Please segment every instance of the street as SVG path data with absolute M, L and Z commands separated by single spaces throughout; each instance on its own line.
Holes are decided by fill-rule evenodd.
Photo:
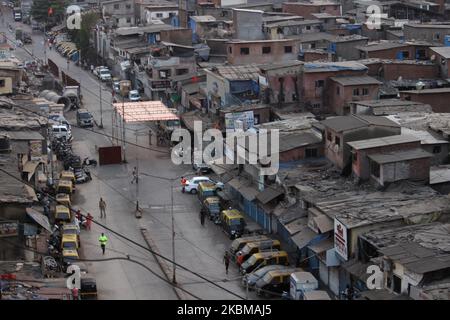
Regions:
M 93 180 L 86 184 L 78 185 L 74 201 L 74 208 L 80 208 L 84 214 L 91 213 L 101 224 L 147 247 L 141 231 L 145 229 L 161 254 L 172 260 L 171 201 L 171 185 L 167 179 L 193 174 L 190 166 L 177 166 L 172 163 L 167 148 L 155 147 L 155 140 L 150 149 L 126 145 L 126 157 L 129 163 L 117 165 L 98 166 L 92 169 Z M 175 258 L 176 262 L 239 295 L 245 298 L 245 291 L 241 286 L 239 272 L 235 266 L 231 265 L 227 276 L 223 262 L 223 254 L 231 242 L 221 229 L 208 220 L 204 227 L 200 223 L 199 215 L 200 205 L 196 195 L 182 194 L 179 179 L 173 185 L 173 208 L 175 231 Z M 129 261 L 111 261 L 87 262 L 89 273 L 96 278 L 100 299 L 178 299 L 171 285 L 163 281 L 142 267 Z M 102 114 L 100 113 L 99 92 L 99 81 L 89 72 L 77 67 L 72 61 L 67 71 L 67 61 L 55 51 L 47 50 L 46 55 L 56 63 L 60 69 L 81 82 L 84 107 L 93 114 L 97 124 L 103 122 L 103 130 L 95 126 L 93 130 L 71 127 L 74 138 L 73 149 L 82 159 L 86 157 L 98 159 L 97 147 L 111 146 L 112 120 L 112 112 L 110 88 L 102 92 Z M 82 231 L 81 256 L 86 259 L 98 259 L 128 256 L 143 263 L 160 276 L 166 277 L 151 253 L 105 230 L 101 226 L 94 224 L 91 231 Z M 176 268 L 176 279 L 178 284 L 202 299 L 235 299 L 238 298 L 190 273 Z M 43 33 L 35 31 L 32 33 L 30 26 L 13 22 L 11 14 L 4 13 L 5 23 L 0 27 L 12 40 L 15 33 L 9 33 L 7 26 L 9 22 L 32 34 L 33 44 L 24 46 L 38 58 L 44 59 Z M 135 218 L 136 196 L 136 184 L 131 184 L 133 167 L 139 162 L 139 204 L 143 211 L 142 219 Z M 136 143 L 135 130 L 148 132 L 148 123 L 137 125 L 127 125 L 126 141 Z M 102 231 L 110 238 L 106 247 L 106 255 L 102 255 L 98 240 Z M 18 48 L 12 53 L 23 61 L 33 60 L 23 48 Z M 106 218 L 101 220 L 98 205 L 101 196 L 106 202 Z M 138 145 L 148 147 L 148 134 L 138 136 Z M 73 124 L 76 124 L 74 110 L 64 116 Z M 153 178 L 148 175 L 163 177 L 164 179 Z

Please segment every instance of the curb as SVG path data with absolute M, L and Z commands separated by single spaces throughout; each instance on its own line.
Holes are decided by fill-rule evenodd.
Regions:
M 172 281 L 171 275 L 172 269 L 168 264 L 167 262 L 156 255 L 152 253 L 153 256 L 164 274 L 165 278 L 170 282 Z M 159 254 L 161 254 L 158 249 L 153 240 L 150 238 L 148 230 L 144 228 L 141 228 L 141 232 L 148 247 L 153 251 Z M 181 285 L 177 284 L 172 287 L 174 291 L 174 292 L 179 300 L 191 300 L 192 298 L 179 289 L 180 286 Z

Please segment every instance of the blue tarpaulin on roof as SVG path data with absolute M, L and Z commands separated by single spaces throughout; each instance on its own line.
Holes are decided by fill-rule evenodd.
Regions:
M 357 30 L 361 29 L 361 24 L 346 24 L 345 27 L 348 30 Z
M 253 81 L 251 80 L 241 80 L 237 81 L 230 81 L 230 90 L 232 94 L 236 94 L 243 93 L 249 91 L 253 91 L 254 86 L 253 85 Z

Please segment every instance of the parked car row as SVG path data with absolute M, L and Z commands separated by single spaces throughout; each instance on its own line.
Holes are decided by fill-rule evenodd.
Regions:
M 78 57 L 79 51 L 77 48 L 75 43 L 67 41 L 63 41 L 58 43 L 57 43 L 55 47 L 56 51 L 60 53 L 63 56 L 68 58 L 72 60 L 77 59 L 76 57 Z
M 310 273 L 305 271 L 300 268 L 291 266 L 286 252 L 281 250 L 281 246 L 280 242 L 261 235 L 243 237 L 235 239 L 230 246 L 229 253 L 240 267 L 240 270 L 243 275 L 241 283 L 246 289 L 250 291 L 254 290 L 257 295 L 267 297 L 279 297 L 284 299 L 297 300 L 331 300 L 327 292 L 318 290 L 319 284 L 316 278 Z
M 102 81 L 110 81 L 112 80 L 112 76 L 110 70 L 105 66 L 98 66 L 93 70 L 93 74 Z

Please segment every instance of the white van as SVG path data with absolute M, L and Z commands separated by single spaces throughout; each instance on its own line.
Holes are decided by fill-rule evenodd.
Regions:
M 50 135 L 54 138 L 61 138 L 61 137 L 65 138 L 66 141 L 70 141 L 72 140 L 71 129 L 64 125 L 52 125 Z

